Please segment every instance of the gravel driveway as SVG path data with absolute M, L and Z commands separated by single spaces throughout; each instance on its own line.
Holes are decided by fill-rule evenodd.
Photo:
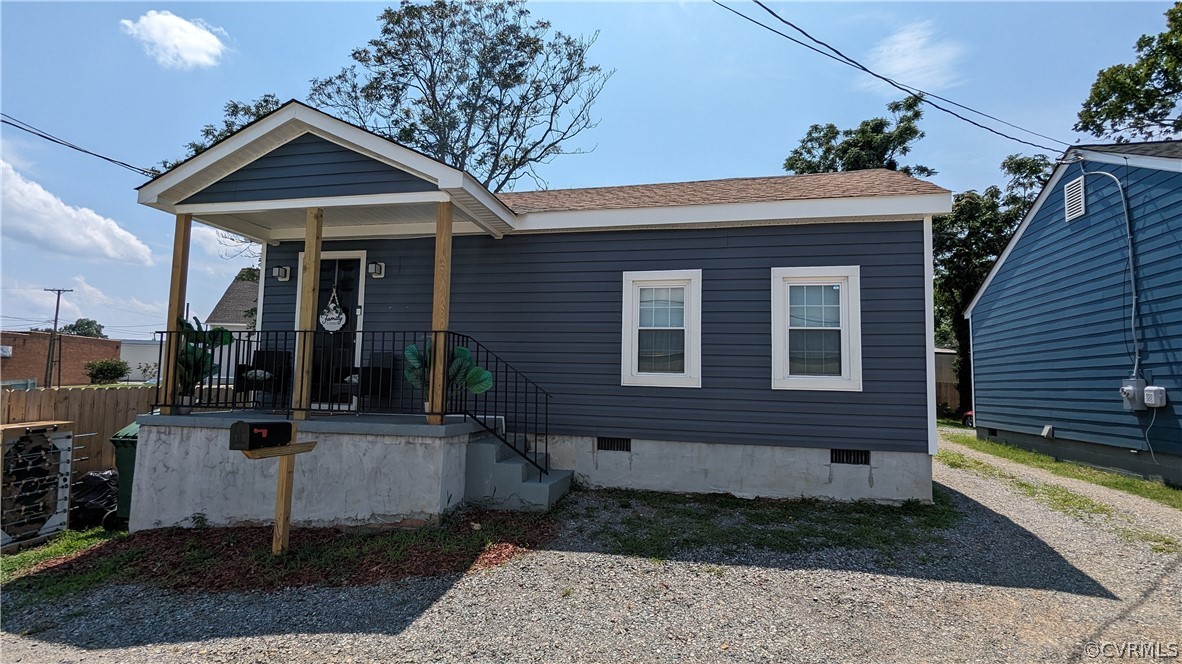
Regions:
M 8 610 L 3 617 L 3 662 L 333 662 L 534 661 L 556 662 L 869 661 L 1086 661 L 1101 643 L 1109 656 L 1126 642 L 1158 644 L 1153 661 L 1177 661 L 1182 636 L 1182 554 L 1154 552 L 1148 544 L 1123 537 L 1120 523 L 1159 528 L 1164 535 L 1182 530 L 1182 513 L 1146 501 L 1043 473 L 985 455 L 976 457 L 1036 482 L 1056 483 L 1112 506 L 1112 514 L 1083 516 L 1058 511 L 995 476 L 935 464 L 935 478 L 964 516 L 941 543 L 920 546 L 888 560 L 869 550 L 830 549 L 803 555 L 760 552 L 727 555 L 706 551 L 662 561 L 608 554 L 584 533 L 603 496 L 593 491 L 571 494 L 562 533 L 548 548 L 494 569 L 373 587 L 294 589 L 266 594 L 181 594 L 127 585 L 109 585 L 59 606 Z

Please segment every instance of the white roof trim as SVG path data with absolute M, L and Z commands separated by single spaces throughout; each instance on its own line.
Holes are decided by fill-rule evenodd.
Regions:
M 598 210 L 578 210 L 522 213 L 516 228 L 521 232 L 536 232 L 570 230 L 591 230 L 627 227 L 684 226 L 705 224 L 794 220 L 850 220 L 860 218 L 922 219 L 926 215 L 945 214 L 951 211 L 951 194 L 941 194 L 836 198 L 824 199 L 652 207 Z
M 475 215 L 475 210 L 467 210 L 479 224 L 498 237 L 515 226 L 516 218 L 510 210 L 477 181 L 463 172 L 445 165 L 433 159 L 299 103 L 289 103 L 139 189 L 138 202 L 173 213 L 196 212 L 214 213 L 209 209 L 211 204 L 177 205 L 178 201 L 163 200 L 160 196 L 202 172 L 215 183 L 245 165 L 231 158 L 267 135 L 285 129 L 292 134 L 284 143 L 306 132 L 358 152 L 433 183 L 441 189 L 441 196 L 431 200 L 450 200 L 460 194 L 480 202 L 489 212 Z M 255 210 L 298 206 L 307 200 L 318 200 L 322 202 L 308 207 L 358 204 L 346 202 L 328 203 L 328 199 L 288 199 L 274 202 L 275 207 L 258 208 L 259 202 L 250 203 Z M 409 200 L 384 203 L 417 202 Z
M 372 206 L 440 202 L 447 202 L 451 198 L 446 192 L 431 191 L 394 194 L 386 194 L 290 199 L 175 205 L 175 213 L 196 215 L 213 214 L 235 214 L 299 208 L 317 207 L 326 208 L 352 206 Z
M 963 314 L 964 318 L 969 318 L 974 308 L 1029 225 L 1041 208 L 1043 204 L 1057 185 L 1070 164 L 1061 164 L 1054 171 L 1032 206 L 1017 228 L 1012 237 L 967 308 Z
M 1169 158 L 1098 151 L 1080 148 L 1074 148 L 1067 151 L 1069 155 L 1076 152 L 1083 154 L 1086 160 L 1094 162 L 1129 166 L 1134 167 L 1176 172 L 1182 172 L 1182 159 Z
M 1016 245 L 1031 222 L 1040 210 L 1048 196 L 1054 190 L 1068 168 L 1072 164 L 1060 164 L 1055 170 L 1033 205 L 1018 227 L 1008 244 L 963 314 L 964 318 L 970 318 L 975 307 Z M 1165 158 L 1102 152 L 1085 149 L 1074 148 L 1067 150 L 1067 155 L 1081 153 L 1085 161 L 1176 172 L 1182 172 L 1182 160 Z

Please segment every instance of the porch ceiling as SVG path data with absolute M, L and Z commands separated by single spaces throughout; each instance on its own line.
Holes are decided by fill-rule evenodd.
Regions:
M 433 202 L 377 205 L 346 205 L 323 207 L 324 215 L 323 238 L 329 239 L 430 236 L 435 235 L 437 203 Z M 302 206 L 262 210 L 195 213 L 194 218 L 210 226 L 241 235 L 260 242 L 302 241 L 305 236 L 307 208 Z M 453 206 L 454 234 L 487 234 L 491 232 L 476 223 L 472 216 L 458 206 Z

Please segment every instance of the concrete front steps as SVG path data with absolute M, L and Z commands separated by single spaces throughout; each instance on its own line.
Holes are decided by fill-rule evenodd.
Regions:
M 549 474 L 544 474 L 495 437 L 490 436 L 468 443 L 466 455 L 466 481 L 465 494 L 467 502 L 487 509 L 517 511 L 547 511 L 569 491 L 573 474 L 571 470 L 550 469 Z

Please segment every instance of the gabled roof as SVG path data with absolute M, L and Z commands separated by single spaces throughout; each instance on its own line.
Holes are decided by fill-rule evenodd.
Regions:
M 243 268 L 227 288 L 225 292 L 208 316 L 205 321 L 207 326 L 215 326 L 236 325 L 249 326 L 251 322 L 247 315 L 247 311 L 257 306 L 259 283 L 256 268 Z M 253 273 L 252 279 L 248 273 Z
M 882 169 L 815 174 L 741 178 L 623 186 L 502 193 L 497 196 L 517 214 L 550 211 L 595 210 L 821 199 L 936 194 L 950 194 L 948 190 L 898 172 Z
M 1006 247 L 994 265 L 963 314 L 964 318 L 970 318 L 975 307 L 1032 221 L 1038 214 L 1046 200 L 1056 188 L 1068 168 L 1077 161 L 1076 156 L 1088 161 L 1177 172 L 1182 172 L 1182 156 L 1175 158 L 1164 155 L 1175 154 L 1181 142 L 1165 141 L 1072 147 L 1066 151 L 1029 211 L 1022 220 Z
M 496 237 L 515 232 L 555 232 L 598 229 L 667 228 L 708 225 L 914 220 L 951 211 L 951 192 L 929 183 L 887 170 L 712 180 L 706 181 L 492 194 L 471 175 L 381 136 L 293 100 L 138 188 L 140 203 L 176 214 L 189 214 L 208 225 L 264 242 L 301 241 L 305 227 L 304 208 L 325 209 L 325 239 L 434 234 L 437 202 L 454 203 L 455 233 L 488 233 Z M 318 187 L 320 177 L 353 187 L 349 171 L 302 173 L 298 176 L 285 175 L 281 166 L 306 146 L 327 141 L 347 151 L 418 178 L 413 188 L 378 187 L 345 194 L 342 188 Z M 335 156 L 316 165 L 336 163 Z
M 217 227 L 224 226 L 208 219 L 204 215 L 241 213 L 240 208 L 228 213 L 229 206 L 189 206 L 181 204 L 186 199 L 287 143 L 309 133 L 432 183 L 440 190 L 434 194 L 396 194 L 345 201 L 355 209 L 384 204 L 413 204 L 434 202 L 434 197 L 445 196 L 459 208 L 460 218 L 466 218 L 497 237 L 513 228 L 513 213 L 472 176 L 382 136 L 343 121 L 295 100 L 290 100 L 271 113 L 250 123 L 207 149 L 139 187 L 139 203 L 174 213 L 194 213 Z M 310 207 L 320 207 L 325 201 L 299 199 L 290 202 Z M 250 237 L 267 240 L 247 229 L 229 228 Z M 275 210 L 273 206 L 259 205 L 254 213 Z M 236 221 L 227 215 L 226 221 Z

